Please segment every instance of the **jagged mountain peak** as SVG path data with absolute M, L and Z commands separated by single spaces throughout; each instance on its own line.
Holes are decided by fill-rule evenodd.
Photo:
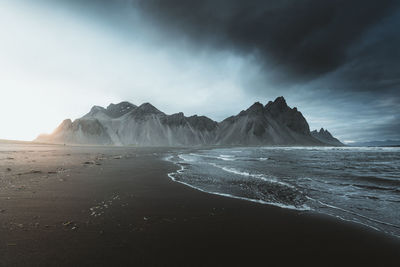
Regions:
M 274 101 L 274 103 L 279 103 L 286 104 L 286 101 L 284 97 L 282 96 L 277 97 Z
M 106 109 L 103 108 L 103 107 L 95 105 L 91 109 L 87 114 L 82 117 L 85 118 L 92 118 L 106 114 Z
M 136 108 L 137 106 L 129 102 L 125 101 L 124 101 L 117 104 L 114 104 L 112 103 L 107 107 L 106 112 L 107 115 L 113 118 L 117 118 L 122 116 Z
M 318 130 L 314 130 L 311 132 L 315 134 L 324 135 L 330 137 L 332 137 L 331 133 L 326 129 L 322 128 L 320 128 L 319 132 Z
M 142 104 L 136 108 L 131 112 L 131 115 L 139 115 L 137 116 L 144 115 L 166 115 L 155 107 L 151 104 L 147 102 Z
M 128 107 L 133 108 L 137 107 L 137 106 L 127 101 L 123 101 L 121 102 L 116 104 L 112 103 L 109 104 L 106 109 L 109 110 L 113 110 L 117 108 L 119 109 L 128 108 Z
M 89 113 L 89 114 L 92 113 L 92 114 L 98 112 L 104 112 L 105 110 L 106 109 L 100 106 L 95 105 L 95 106 L 92 107 Z
M 124 107 L 132 106 L 130 107 L 135 107 L 137 106 L 127 101 L 123 101 L 121 102 L 116 104 L 112 103 L 111 102 L 107 108 L 107 110 L 114 109 L 112 108 L 119 107 L 121 108 Z
M 91 108 L 90 112 L 86 114 L 83 118 L 94 118 L 99 119 L 114 118 L 118 118 L 124 115 L 132 110 L 136 108 L 136 106 L 128 102 L 125 101 L 117 104 L 112 103 L 106 108 L 96 105 Z
M 311 133 L 312 136 L 322 142 L 328 144 L 337 146 L 341 146 L 343 145 L 339 140 L 332 136 L 332 134 L 326 129 L 322 128 L 318 131 L 319 130 L 313 130 Z
M 248 108 L 247 111 L 256 111 L 256 112 L 264 110 L 263 109 L 263 105 L 259 102 L 257 101 Z
M 145 103 L 144 103 L 138 107 L 140 109 L 145 111 L 154 112 L 162 112 L 160 111 L 155 107 L 151 104 L 147 102 Z
M 262 114 L 264 111 L 264 107 L 260 102 L 256 102 L 253 104 L 248 108 L 246 110 L 242 110 L 239 114 L 239 116 L 249 115 L 253 115 Z
M 269 101 L 267 105 L 265 107 L 266 110 L 272 113 L 279 113 L 284 112 L 290 109 L 290 107 L 288 106 L 286 101 L 284 97 L 283 96 L 279 96 L 281 97 L 277 97 L 274 101 Z

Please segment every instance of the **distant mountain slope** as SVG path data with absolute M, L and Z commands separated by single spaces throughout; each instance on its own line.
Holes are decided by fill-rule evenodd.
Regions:
M 122 102 L 118 104 L 111 104 L 106 108 L 95 106 L 83 117 L 74 121 L 68 120 L 63 121 L 52 134 L 42 134 L 35 141 L 54 143 L 82 144 L 121 145 L 154 146 L 190 146 L 213 145 L 330 145 L 333 144 L 319 139 L 311 134 L 306 120 L 296 108 L 290 108 L 283 97 L 278 97 L 275 101 L 271 101 L 265 106 L 257 102 L 247 109 L 218 123 L 204 116 L 195 116 L 186 117 L 182 112 L 170 115 L 165 114 L 149 103 L 145 103 L 139 106 L 134 105 L 128 102 Z M 343 145 L 338 141 L 336 145 Z
M 69 119 L 64 120 L 50 135 L 43 134 L 33 141 L 40 142 L 56 143 L 79 144 L 104 144 L 106 145 L 113 144 L 113 142 L 102 123 L 97 119 L 86 119 L 82 118 L 76 120 L 73 122 Z
M 315 130 L 311 132 L 311 135 L 315 138 L 324 143 L 335 146 L 343 146 L 345 145 L 338 140 L 338 139 L 333 137 L 329 131 L 324 129 L 325 128 L 321 128 L 320 131 Z
M 400 140 L 386 140 L 382 141 L 373 141 L 361 142 L 357 142 L 349 144 L 351 146 L 358 146 L 377 147 L 400 147 Z

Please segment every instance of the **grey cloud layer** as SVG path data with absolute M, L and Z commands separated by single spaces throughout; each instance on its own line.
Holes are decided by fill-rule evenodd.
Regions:
M 74 3 L 82 8 L 96 10 L 104 20 L 114 11 L 122 8 L 134 10 L 142 16 L 143 20 L 157 28 L 162 36 L 172 42 L 177 39 L 183 39 L 195 49 L 228 50 L 243 56 L 253 56 L 261 67 L 262 73 L 246 89 L 249 95 L 271 96 L 271 91 L 287 96 L 294 93 L 299 106 L 306 105 L 309 101 L 300 97 L 302 95 L 319 98 L 320 105 L 314 109 L 310 108 L 308 112 L 317 114 L 321 106 L 341 106 L 337 113 L 329 115 L 329 120 L 338 122 L 327 126 L 343 125 L 344 116 L 349 126 L 340 128 L 340 134 L 345 138 L 367 137 L 363 131 L 368 129 L 368 138 L 373 138 L 371 132 L 379 139 L 400 135 L 398 130 L 400 123 L 393 114 L 400 112 L 400 36 L 397 32 L 400 27 L 400 2 L 393 0 L 355 0 L 351 1 L 339 0 L 322 1 L 318 0 L 277 0 L 273 1 L 257 0 L 250 1 L 234 0 L 207 0 L 199 1 L 177 0 L 71 0 L 65 3 Z M 362 121 L 370 121 L 365 127 L 351 133 L 351 117 L 358 117 L 364 113 Z M 123 25 L 124 28 L 129 29 L 130 25 Z M 371 113 L 371 108 L 377 112 Z
M 165 1 L 159 0 L 136 0 L 135 5 L 166 27 L 172 28 L 183 33 L 196 42 L 234 50 L 245 53 L 256 53 L 264 60 L 264 64 L 270 69 L 279 70 L 280 75 L 276 75 L 278 81 L 292 81 L 297 82 L 312 79 L 350 63 L 354 65 L 355 70 L 348 75 L 355 77 L 359 75 L 359 67 L 365 62 L 355 59 L 359 57 L 368 59 L 383 58 L 392 65 L 400 63 L 391 61 L 393 57 L 387 51 L 400 44 L 398 35 L 394 33 L 396 25 L 387 25 L 390 29 L 376 30 L 372 37 L 370 31 L 381 23 L 385 23 L 384 19 L 398 11 L 398 1 L 324 1 L 313 0 L 297 1 L 268 1 L 214 0 L 196 1 L 174 0 Z M 373 67 L 368 65 L 366 71 Z M 382 63 L 380 59 L 376 66 Z M 397 28 L 400 26 L 396 19 Z

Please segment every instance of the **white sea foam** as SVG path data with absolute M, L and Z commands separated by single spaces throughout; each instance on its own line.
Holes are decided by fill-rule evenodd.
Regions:
M 185 167 L 180 164 L 176 162 L 172 161 L 173 157 L 174 156 L 169 156 L 164 158 L 164 159 L 173 163 L 180 167 L 180 169 L 175 172 L 169 173 L 168 172 L 168 176 L 172 181 L 180 183 L 197 190 L 203 192 L 216 195 L 233 198 L 238 199 L 245 200 L 262 204 L 265 204 L 288 209 L 303 211 L 308 211 L 312 209 L 308 206 L 304 204 L 302 206 L 298 207 L 297 207 L 293 205 L 286 205 L 281 203 L 264 201 L 262 200 L 241 197 L 225 193 L 209 191 L 205 190 L 182 181 L 175 178 L 174 175 L 180 174 L 180 175 L 184 173 Z
M 235 157 L 231 155 L 220 155 L 215 158 L 220 159 L 226 161 L 235 161 Z
M 175 156 L 171 155 L 169 155 L 165 157 L 164 160 L 167 161 L 172 161 L 172 158 Z
M 342 220 L 360 224 L 391 235 L 399 237 L 400 228 L 396 206 L 400 200 L 398 196 L 396 186 L 400 169 L 396 167 L 395 163 L 399 158 L 400 149 L 385 148 L 325 147 L 267 147 L 263 148 L 243 148 L 243 153 L 238 154 L 229 149 L 216 149 L 195 153 L 170 156 L 165 158 L 181 167 L 176 171 L 168 174 L 170 179 L 203 192 L 296 210 L 313 210 Z M 271 196 L 258 196 L 257 188 L 244 186 L 239 188 L 245 192 L 245 197 L 231 195 L 230 181 L 241 183 L 253 183 L 267 186 L 272 183 L 292 188 L 302 196 L 306 196 L 306 202 L 301 202 L 300 209 L 296 204 L 276 203 L 281 201 Z M 208 181 L 218 178 L 222 179 L 216 184 L 227 182 L 226 186 L 214 186 Z M 383 209 L 374 210 L 374 205 L 385 205 Z M 376 177 L 365 182 L 362 177 Z M 361 189 L 356 185 L 361 178 Z M 202 176 L 207 184 L 202 185 Z M 338 166 L 347 166 L 346 169 L 336 167 Z M 381 152 L 394 152 L 386 155 Z M 344 177 L 339 174 L 345 170 Z M 275 172 L 278 176 L 268 175 Z M 374 190 L 378 187 L 386 190 Z M 260 179 L 258 183 L 252 179 Z M 348 160 L 354 161 L 353 166 Z M 299 175 L 308 175 L 300 178 Z M 280 159 L 278 161 L 268 159 Z M 249 192 L 245 190 L 257 190 Z M 369 199 L 370 194 L 373 198 Z M 368 182 L 367 186 L 363 185 Z
M 217 168 L 219 168 L 227 172 L 238 175 L 256 178 L 256 179 L 260 179 L 264 181 L 272 183 L 276 183 L 282 185 L 292 188 L 294 188 L 295 187 L 287 183 L 279 181 L 276 178 L 272 177 L 267 177 L 266 175 L 262 174 L 251 173 L 243 171 L 240 171 L 234 168 L 223 166 L 213 163 L 208 163 L 211 165 Z
M 179 158 L 182 160 L 189 162 L 195 162 L 195 160 L 192 156 L 191 158 L 190 155 L 179 154 L 178 157 Z
M 280 203 L 275 202 L 271 202 L 260 200 L 242 197 L 237 196 L 225 193 L 216 192 L 210 191 L 208 191 L 192 185 L 176 179 L 173 175 L 177 173 L 169 173 L 168 176 L 172 181 L 180 183 L 197 190 L 202 192 L 216 195 L 238 199 L 264 204 L 275 206 L 277 207 L 289 209 L 301 211 L 308 211 L 312 210 L 310 207 L 304 204 L 302 206 L 298 207 L 297 207 L 293 205 L 287 205 Z M 177 171 L 177 172 L 182 171 L 184 170 L 182 169 Z
M 322 205 L 333 209 L 339 210 L 346 213 L 351 214 L 358 217 L 365 219 L 372 222 L 389 226 L 400 229 L 400 226 L 386 222 L 382 221 L 372 218 L 366 216 L 358 213 L 347 210 L 336 206 L 325 203 L 319 200 L 314 199 L 306 196 L 307 199 L 317 202 Z

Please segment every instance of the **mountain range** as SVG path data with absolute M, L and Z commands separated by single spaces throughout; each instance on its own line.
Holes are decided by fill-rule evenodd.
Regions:
M 182 112 L 168 115 L 158 109 L 148 102 L 138 106 L 128 102 L 122 102 L 118 104 L 111 104 L 106 108 L 95 106 L 84 116 L 73 121 L 66 119 L 50 134 L 42 134 L 34 141 L 50 143 L 74 144 L 111 145 L 162 146 L 197 146 L 214 145 L 219 146 L 272 145 L 281 145 L 290 146 L 294 145 L 321 146 L 339 146 L 344 145 L 327 131 L 323 130 L 310 132 L 309 126 L 306 120 L 296 107 L 290 108 L 283 97 L 278 97 L 274 101 L 270 101 L 265 105 L 257 102 L 245 110 L 220 122 L 215 121 L 205 116 L 195 116 L 186 117 Z
M 400 140 L 382 140 L 378 141 L 374 141 L 356 142 L 348 144 L 349 146 L 358 147 L 400 147 Z
M 315 138 L 324 143 L 334 146 L 343 146 L 343 142 L 342 144 L 337 138 L 333 137 L 331 133 L 323 128 L 321 128 L 320 131 L 315 130 L 311 132 L 311 135 Z

